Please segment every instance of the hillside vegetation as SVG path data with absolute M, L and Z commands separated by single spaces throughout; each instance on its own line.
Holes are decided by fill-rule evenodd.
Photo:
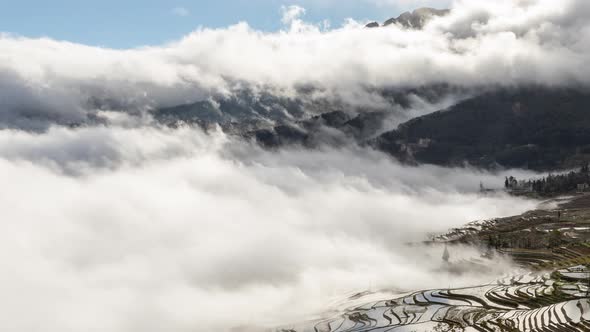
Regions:
M 528 88 L 510 90 L 506 89 L 481 95 L 461 102 L 447 109 L 413 119 L 394 130 L 381 135 L 372 143 L 378 148 L 407 162 L 418 163 L 428 163 L 448 166 L 468 163 L 479 167 L 491 168 L 499 166 L 527 168 L 537 170 L 566 168 L 579 165 L 581 160 L 588 160 L 590 156 L 590 93 L 571 89 Z

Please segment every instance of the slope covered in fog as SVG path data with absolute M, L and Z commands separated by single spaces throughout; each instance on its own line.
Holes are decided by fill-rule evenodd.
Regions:
M 98 126 L 78 129 L 54 128 L 43 134 L 0 130 L 0 177 L 4 190 L 0 198 L 0 209 L 3 213 L 0 246 L 5 269 L 0 278 L 0 307 L 6 314 L 0 324 L 22 332 L 41 326 L 47 331 L 77 331 L 89 326 L 108 331 L 232 331 L 241 326 L 270 327 L 303 320 L 327 309 L 331 299 L 349 291 L 373 288 L 404 289 L 435 287 L 440 282 L 467 285 L 489 279 L 489 274 L 473 273 L 458 277 L 449 273 L 431 274 L 440 261 L 440 250 L 421 246 L 406 247 L 408 241 L 422 242 L 431 231 L 441 232 L 474 219 L 515 214 L 536 206 L 535 202 L 502 195 L 482 197 L 477 194 L 478 182 L 500 183 L 507 174 L 493 174 L 472 170 L 432 167 L 408 168 L 376 152 L 351 149 L 312 151 L 291 148 L 272 153 L 220 133 L 206 134 L 195 128 L 164 129 L 148 128 L 129 129 Z M 494 275 L 501 275 L 510 265 L 499 260 Z M 464 256 L 477 256 L 477 251 L 465 247 Z

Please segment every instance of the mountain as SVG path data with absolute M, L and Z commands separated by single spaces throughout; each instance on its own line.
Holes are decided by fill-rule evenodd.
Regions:
M 470 91 L 474 95 L 446 109 L 411 119 L 407 112 L 412 106 L 409 96 L 417 96 L 433 104 L 450 94 L 463 93 L 446 86 L 417 89 L 403 89 L 379 92 L 392 103 L 390 108 L 372 110 L 358 109 L 332 102 L 277 97 L 269 94 L 256 95 L 250 92 L 242 92 L 232 96 L 156 110 L 152 113 L 155 119 L 166 125 L 180 123 L 197 124 L 205 128 L 218 124 L 228 133 L 248 138 L 267 148 L 278 148 L 291 145 L 313 148 L 323 145 L 339 146 L 354 144 L 375 148 L 391 155 L 408 164 L 434 164 L 444 166 L 461 166 L 465 164 L 488 169 L 499 168 L 525 168 L 541 171 L 576 168 L 590 159 L 590 92 L 584 89 L 531 86 L 493 89 L 481 92 Z M 398 122 L 409 119 L 393 130 L 392 119 Z
M 245 89 L 236 92 L 230 96 L 220 96 L 201 101 L 153 110 L 152 113 L 155 119 L 164 124 L 173 124 L 179 121 L 189 123 L 210 124 L 214 123 L 223 125 L 229 123 L 259 121 L 276 121 L 300 118 L 304 113 L 304 106 L 301 101 L 289 98 L 279 97 L 268 92 L 256 93 Z
M 523 168 L 542 171 L 576 168 L 590 159 L 590 92 L 573 88 L 563 89 L 540 87 L 492 89 L 459 102 L 449 108 L 412 119 L 393 130 L 382 133 L 393 113 L 389 110 L 359 113 L 354 115 L 343 110 L 329 112 L 303 120 L 250 131 L 246 135 L 265 147 L 276 148 L 287 145 L 297 145 L 310 148 L 322 145 L 343 145 L 352 143 L 381 150 L 408 164 L 433 164 L 443 166 L 462 166 L 466 164 L 486 169 L 503 168 Z
M 338 146 L 343 146 L 348 144 L 365 142 L 373 138 L 375 134 L 379 132 L 388 116 L 388 112 L 382 112 L 376 111 L 372 112 L 360 113 L 354 116 L 343 111 L 333 111 L 292 123 L 283 123 L 270 128 L 258 129 L 245 133 L 245 136 L 252 139 L 263 147 L 270 148 L 277 148 L 290 145 L 294 145 L 312 148 L 323 145 Z
M 436 16 L 443 16 L 448 14 L 451 11 L 447 9 L 441 9 L 429 8 L 426 7 L 417 9 L 412 12 L 405 12 L 395 18 L 391 18 L 387 20 L 383 23 L 383 26 L 388 26 L 393 24 L 397 24 L 402 26 L 402 27 L 414 29 L 422 29 L 427 22 L 432 18 Z M 370 28 L 379 27 L 379 24 L 376 22 L 370 22 L 366 27 Z
M 326 136 L 326 130 L 334 136 L 345 136 L 363 142 L 383 131 L 386 118 L 396 117 L 398 123 L 411 119 L 409 114 L 416 104 L 439 104 L 449 95 L 466 94 L 465 90 L 443 84 L 413 88 L 405 88 L 370 90 L 371 94 L 380 98 L 384 103 L 373 107 L 367 106 L 352 106 L 336 99 L 314 98 L 309 91 L 304 91 L 290 97 L 281 97 L 268 92 L 262 92 L 245 89 L 233 93 L 227 96 L 218 96 L 200 101 L 168 107 L 153 109 L 151 113 L 155 120 L 164 125 L 173 126 L 179 123 L 195 124 L 205 128 L 218 125 L 230 133 L 261 138 L 262 145 L 275 146 L 293 143 L 309 146 L 318 145 L 307 139 L 301 140 L 307 136 L 317 143 L 330 138 Z M 299 139 L 277 139 L 278 132 L 284 133 L 284 127 L 289 127 L 306 135 L 298 135 Z M 277 144 L 269 144 L 272 140 L 283 143 Z
M 485 93 L 459 103 L 447 109 L 413 119 L 394 130 L 381 135 L 371 142 L 373 146 L 409 163 L 427 163 L 447 166 L 462 165 L 466 162 L 472 165 L 485 168 L 492 168 L 499 165 L 505 167 L 519 167 L 537 170 L 547 170 L 576 167 L 584 160 L 590 160 L 590 92 L 576 89 L 563 89 L 536 87 L 506 89 Z

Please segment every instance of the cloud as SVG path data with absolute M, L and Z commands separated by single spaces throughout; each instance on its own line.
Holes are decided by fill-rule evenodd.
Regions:
M 324 98 L 362 107 L 388 104 L 378 91 L 436 84 L 446 84 L 474 89 L 500 86 L 533 85 L 588 87 L 590 74 L 585 64 L 590 52 L 590 24 L 584 18 L 588 10 L 586 2 L 581 0 L 551 1 L 546 0 L 518 1 L 507 0 L 495 1 L 455 1 L 452 14 L 434 20 L 421 31 L 410 31 L 395 27 L 364 29 L 361 22 L 350 21 L 342 26 L 329 29 L 302 21 L 303 7 L 284 7 L 284 22 L 289 22 L 288 27 L 276 32 L 257 31 L 245 23 L 218 29 L 200 28 L 179 40 L 165 45 L 125 50 L 107 49 L 42 38 L 34 39 L 0 35 L 0 81 L 10 92 L 3 92 L 1 117 L 14 126 L 20 126 L 23 119 L 33 118 L 37 121 L 77 122 L 85 120 L 92 105 L 88 100 L 94 98 L 138 112 L 151 107 L 169 106 L 206 99 L 214 95 L 230 95 L 240 88 L 247 88 L 287 97 L 299 97 L 303 87 L 314 87 L 312 98 Z M 36 113 L 36 117 L 24 116 L 22 112 Z
M 171 12 L 175 15 L 181 17 L 186 17 L 190 15 L 190 11 L 187 9 L 183 7 L 174 7 Z
M 496 175 L 472 170 L 431 167 L 406 168 L 379 153 L 344 149 L 340 150 L 267 152 L 219 133 L 207 135 L 195 129 L 122 128 L 97 126 L 73 130 L 57 126 L 42 134 L 8 130 L 0 131 L 0 179 L 5 189 L 0 198 L 1 223 L 0 246 L 4 270 L 0 278 L 0 308 L 5 314 L 0 327 L 23 331 L 43 326 L 45 331 L 78 331 L 89 327 L 116 332 L 143 331 L 227 331 L 240 326 L 268 327 L 303 319 L 325 310 L 330 299 L 353 290 L 380 289 L 408 289 L 488 282 L 496 274 L 455 276 L 431 272 L 440 262 L 440 248 L 406 247 L 404 243 L 423 240 L 429 232 L 442 231 L 470 220 L 517 213 L 533 207 L 535 202 L 500 195 L 484 197 L 476 195 L 479 181 L 502 184 L 503 174 Z M 473 249 L 464 248 L 463 255 L 478 255 Z
M 302 7 L 295 5 L 292 5 L 288 6 L 282 6 L 281 10 L 282 12 L 282 16 L 281 20 L 283 24 L 289 25 L 290 24 L 294 21 L 298 19 L 303 15 L 305 14 L 305 9 Z

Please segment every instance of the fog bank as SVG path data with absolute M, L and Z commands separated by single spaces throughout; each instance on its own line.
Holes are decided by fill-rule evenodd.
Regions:
M 483 197 L 476 193 L 480 181 L 502 184 L 503 174 L 496 175 L 469 170 L 403 166 L 379 153 L 346 149 L 332 150 L 267 152 L 217 133 L 206 135 L 196 129 L 118 128 L 95 127 L 78 129 L 54 128 L 43 134 L 0 130 L 0 180 L 5 190 L 0 194 L 1 228 L 0 247 L 5 272 L 0 275 L 0 307 L 4 313 L 0 324 L 5 330 L 28 331 L 41 328 L 45 331 L 226 331 L 241 326 L 268 327 L 296 321 L 324 311 L 329 300 L 354 290 L 381 289 L 405 290 L 492 281 L 494 275 L 457 277 L 431 271 L 441 261 L 439 250 L 405 246 L 407 242 L 424 240 L 429 232 L 443 231 L 475 219 L 515 214 L 534 207 L 536 203 L 500 195 Z

